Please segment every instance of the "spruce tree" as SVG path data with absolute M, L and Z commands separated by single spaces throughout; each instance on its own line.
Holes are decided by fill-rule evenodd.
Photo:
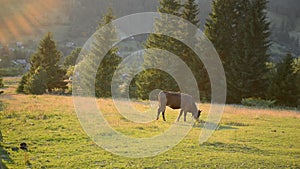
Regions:
M 183 11 L 182 18 L 187 20 L 193 24 L 197 27 L 199 28 L 200 26 L 200 21 L 198 17 L 199 13 L 199 7 L 196 0 L 187 0 L 183 6 L 184 7 Z
M 117 67 L 121 61 L 121 58 L 116 54 L 118 49 L 111 45 L 118 41 L 116 30 L 113 24 L 111 23 L 115 17 L 111 8 L 109 8 L 107 14 L 103 16 L 102 21 L 100 22 L 96 32 L 93 36 L 90 46 L 91 46 L 90 50 L 85 50 L 82 55 L 81 60 L 76 66 L 75 69 L 76 73 L 80 74 L 80 80 L 76 81 L 77 85 L 73 87 L 80 87 L 80 89 L 75 91 L 79 91 L 83 92 L 82 95 L 94 96 L 99 97 L 111 97 L 111 86 L 112 78 Z M 109 51 L 106 53 L 104 52 Z
M 267 88 L 266 81 L 266 74 L 267 70 L 266 63 L 269 57 L 268 53 L 269 43 L 270 45 L 269 36 L 269 23 L 267 20 L 265 11 L 266 7 L 266 0 L 255 0 L 251 1 L 247 0 L 241 0 L 237 6 L 237 11 L 242 14 L 238 19 L 235 29 L 236 35 L 233 46 L 232 53 L 230 57 L 229 66 L 227 63 L 226 67 L 228 82 L 228 91 L 229 101 L 236 103 L 238 103 L 244 98 L 255 97 L 264 98 L 266 94 L 265 92 Z
M 44 80 L 47 82 L 45 90 L 42 92 L 35 92 L 35 94 L 39 94 L 44 93 L 46 92 L 46 88 L 50 93 L 53 89 L 58 88 L 66 88 L 66 84 L 63 80 L 65 73 L 65 72 L 58 64 L 59 61 L 61 57 L 61 53 L 58 51 L 55 43 L 52 36 L 51 32 L 48 32 L 44 38 L 41 41 L 39 45 L 38 49 L 36 53 L 32 55 L 30 62 L 31 67 L 29 73 L 24 75 L 20 84 L 18 91 L 21 92 L 22 88 L 25 90 L 25 86 L 23 87 L 22 85 L 27 85 L 27 88 L 33 88 L 28 85 L 35 84 L 34 86 L 37 87 L 38 83 L 37 84 L 29 82 L 28 80 L 30 79 L 36 81 L 38 81 L 39 76 L 44 78 L 43 72 L 40 76 L 40 70 L 41 70 L 45 71 L 47 80 Z M 28 93 L 29 93 L 34 90 L 33 89 L 32 90 L 22 91 Z M 40 89 L 44 89 L 43 85 Z
M 182 51 L 181 58 L 188 66 L 191 69 L 194 76 L 196 78 L 201 97 L 204 100 L 210 99 L 210 83 L 208 75 L 206 70 L 202 62 L 197 54 L 195 54 L 193 50 L 189 47 L 183 44 L 182 45 Z M 199 13 L 200 13 L 199 8 L 199 7 L 196 0 L 187 0 L 183 6 L 183 12 L 181 18 L 185 19 L 194 25 L 199 29 L 200 29 L 200 21 L 198 17 Z M 196 46 L 190 46 L 194 48 L 202 46 L 200 45 L 202 44 L 196 44 L 197 40 L 195 29 L 188 26 L 184 29 L 186 30 L 185 38 L 192 42 Z
M 297 88 L 296 80 L 297 76 L 294 68 L 293 67 L 293 59 L 292 54 L 288 53 L 282 62 L 278 63 L 276 66 L 276 72 L 272 78 L 269 84 L 269 91 L 268 89 L 269 95 L 269 99 L 271 99 L 276 100 L 277 105 L 286 106 L 297 106 L 297 103 L 299 95 Z
M 75 66 L 76 62 L 77 59 L 80 53 L 82 48 L 77 48 L 73 50 L 70 55 L 68 55 L 65 59 L 63 64 L 65 68 L 67 68 L 71 66 Z
M 233 61 L 232 57 L 237 38 L 236 39 L 237 33 L 237 26 L 239 21 L 239 17 L 237 13 L 242 12 L 237 9 L 238 4 L 238 0 L 229 0 L 225 1 L 221 0 L 214 0 L 212 3 L 212 11 L 210 14 L 205 26 L 205 34 L 213 44 L 217 51 L 223 64 L 225 70 L 227 83 L 227 101 L 232 103 L 232 96 L 235 90 L 231 88 L 231 83 L 235 83 L 231 72 L 230 71 L 231 67 L 229 66 L 233 65 Z M 243 14 L 239 13 L 241 16 Z
M 206 34 L 215 46 L 220 56 L 224 66 L 227 80 L 228 91 L 227 94 L 227 102 L 232 103 L 239 103 L 243 98 L 252 97 L 264 97 L 266 89 L 266 63 L 268 60 L 269 56 L 267 52 L 270 44 L 269 37 L 269 23 L 266 18 L 266 0 L 230 0 L 226 1 L 215 0 L 213 3 L 213 9 L 209 19 L 206 25 Z
M 96 73 L 95 89 L 95 93 L 96 97 L 110 97 L 111 95 L 111 88 L 112 78 L 117 68 L 121 61 L 121 56 L 120 58 L 117 54 L 118 48 L 116 47 L 106 46 L 103 44 L 113 44 L 118 41 L 118 39 L 115 27 L 111 24 L 108 23 L 112 22 L 115 18 L 115 17 L 113 13 L 112 8 L 109 8 L 107 13 L 103 18 L 101 23 L 99 24 L 98 31 L 95 36 L 95 42 L 93 43 L 92 52 L 94 54 L 97 56 L 105 56 L 101 62 L 98 68 L 97 75 Z M 109 52 L 107 54 L 103 53 L 105 49 L 109 48 Z M 109 24 L 103 29 L 102 29 L 104 25 Z
M 149 99 L 149 95 L 152 90 L 157 89 L 178 91 L 179 88 L 175 80 L 166 72 L 156 69 L 148 69 L 140 73 L 136 80 L 137 92 L 138 97 L 142 99 Z M 171 21 L 169 17 L 164 17 L 162 14 L 160 19 L 156 19 L 155 24 L 155 28 L 156 34 L 150 34 L 144 47 L 148 49 L 155 48 L 171 52 L 176 55 L 180 55 L 180 50 L 181 48 L 177 40 L 172 38 L 158 33 L 170 30 L 175 27 L 176 29 L 181 25 L 178 25 L 176 21 Z M 158 10 L 159 13 L 174 15 L 180 17 L 181 15 L 180 10 L 182 6 L 181 5 L 178 0 L 161 0 Z M 153 66 L 161 64 L 162 60 L 157 59 L 153 58 L 153 54 L 147 52 L 145 55 L 144 64 L 148 66 L 154 65 Z M 175 23 L 166 25 L 166 22 L 171 23 Z
M 212 2 L 212 12 L 210 13 L 205 25 L 205 33 L 208 38 L 213 44 L 217 51 L 220 57 L 223 64 L 225 65 L 227 60 L 229 60 L 233 47 L 233 35 L 235 34 L 234 29 L 235 24 L 236 26 L 236 17 L 234 12 L 236 5 L 236 0 L 226 0 L 228 1 L 220 0 L 215 0 L 213 1 Z
M 265 91 L 267 90 L 266 79 L 266 74 L 267 70 L 266 63 L 269 59 L 269 55 L 268 51 L 270 46 L 270 32 L 269 28 L 270 24 L 268 20 L 266 11 L 267 7 L 267 0 L 253 0 L 250 4 L 249 16 L 248 17 L 249 19 L 245 22 L 249 24 L 247 32 L 247 43 L 245 44 L 247 51 L 248 56 L 244 65 L 248 65 L 252 70 L 249 76 L 245 78 L 245 82 L 248 92 L 245 92 L 244 97 L 254 96 L 255 97 L 265 97 L 266 95 Z
M 98 66 L 96 63 L 97 59 L 96 55 L 92 53 L 88 53 L 90 54 L 86 54 L 82 55 L 80 59 L 83 59 L 75 66 L 74 75 L 74 80 L 72 83 L 72 91 L 75 91 L 75 93 L 82 93 L 79 95 L 84 96 L 94 96 L 95 90 L 95 76 Z
M 32 56 L 30 64 L 31 64 L 31 69 L 30 71 L 32 75 L 36 71 L 38 67 L 40 67 L 46 71 L 48 79 L 47 88 L 50 93 L 54 88 L 56 88 L 56 84 L 60 82 L 61 81 L 63 77 L 57 76 L 62 74 L 59 72 L 60 68 L 58 64 L 58 63 L 61 58 L 61 54 L 58 50 L 56 44 L 53 39 L 52 33 L 49 32 L 40 43 L 38 49 L 37 53 L 36 53 Z

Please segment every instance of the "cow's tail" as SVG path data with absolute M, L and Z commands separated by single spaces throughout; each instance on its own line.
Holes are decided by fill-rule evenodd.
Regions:
M 167 97 L 166 99 L 166 92 L 165 91 L 161 91 L 158 95 L 158 101 L 160 105 L 161 103 L 166 101 Z

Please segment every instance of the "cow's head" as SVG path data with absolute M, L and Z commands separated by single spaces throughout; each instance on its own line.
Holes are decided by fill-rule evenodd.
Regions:
M 199 121 L 199 117 L 200 117 L 202 111 L 200 110 L 198 110 L 194 115 L 194 119 L 198 121 Z

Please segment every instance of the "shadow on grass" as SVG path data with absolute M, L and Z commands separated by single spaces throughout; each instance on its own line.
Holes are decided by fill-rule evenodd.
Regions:
M 7 166 L 3 164 L 2 160 L 3 160 L 9 163 L 13 163 L 13 161 L 9 156 L 8 152 L 4 149 L 2 145 L 0 143 L 0 169 L 7 169 Z
M 202 121 L 199 123 L 195 123 L 193 127 L 195 128 L 199 128 L 204 129 L 204 128 L 208 129 L 212 129 L 212 128 L 216 127 L 216 130 L 228 130 L 239 129 L 231 125 L 224 125 L 208 122 Z
M 262 150 L 255 147 L 249 146 L 244 144 L 234 143 L 229 143 L 215 142 L 211 142 L 213 143 L 205 142 L 207 143 L 203 143 L 203 146 L 219 151 L 223 151 L 228 152 L 235 153 L 239 152 L 244 153 L 263 153 L 263 151 Z
M 0 132 L 0 169 L 7 169 L 7 166 L 3 164 L 2 160 L 7 161 L 5 162 L 13 163 L 13 160 L 9 157 L 9 153 L 4 149 L 1 143 L 3 142 L 3 139 L 1 129 Z M 1 106 L 1 101 L 0 104 Z

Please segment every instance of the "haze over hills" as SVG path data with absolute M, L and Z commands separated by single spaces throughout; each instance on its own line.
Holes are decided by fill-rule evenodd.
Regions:
M 1 5 L 0 10 L 0 45 L 4 45 L 15 46 L 15 42 L 23 42 L 29 48 L 33 48 L 47 31 L 51 31 L 60 48 L 64 48 L 68 42 L 72 42 L 77 46 L 82 46 L 87 39 L 94 33 L 102 16 L 106 13 L 107 7 L 111 6 L 118 17 L 140 12 L 156 12 L 158 1 L 156 0 L 67 0 L 63 1 L 55 0 L 48 1 L 34 0 L 0 0 Z M 270 0 L 268 11 L 268 15 L 270 18 L 273 44 L 271 48 L 271 55 L 274 57 L 285 55 L 287 51 L 292 51 L 296 56 L 300 55 L 299 45 L 300 31 L 300 0 Z M 200 12 L 199 17 L 201 21 L 201 28 L 203 28 L 207 17 L 210 11 L 210 4 L 212 0 L 199 0 Z

